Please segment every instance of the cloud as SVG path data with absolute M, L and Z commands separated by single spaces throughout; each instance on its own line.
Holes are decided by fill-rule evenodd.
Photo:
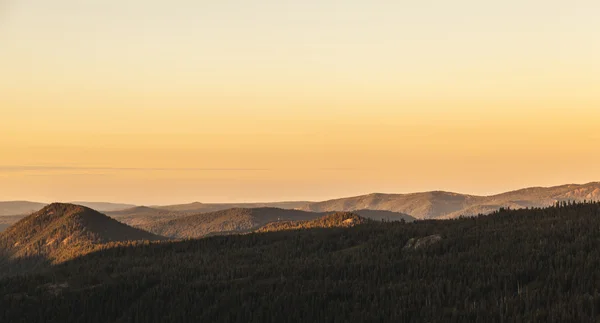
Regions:
M 248 171 L 268 171 L 271 169 L 261 168 L 182 168 L 168 167 L 170 168 L 152 167 L 147 168 L 139 167 L 101 167 L 79 166 L 52 166 L 30 165 L 24 166 L 8 165 L 6 166 L 0 166 L 0 172 L 27 172 L 50 171 L 185 171 L 193 172 L 196 171 L 241 171 L 239 172 Z

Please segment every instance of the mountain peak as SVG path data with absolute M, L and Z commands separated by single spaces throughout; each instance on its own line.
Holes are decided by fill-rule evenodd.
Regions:
M 128 226 L 92 209 L 80 205 L 61 203 L 52 203 L 16 223 L 0 235 L 0 248 L 12 258 L 34 257 L 42 257 L 58 262 L 69 259 L 78 254 L 89 252 L 96 245 L 111 242 L 138 240 L 160 240 L 162 237 Z

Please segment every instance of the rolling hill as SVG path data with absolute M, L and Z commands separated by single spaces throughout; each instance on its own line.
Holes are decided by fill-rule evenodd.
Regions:
M 58 263 L 90 252 L 96 249 L 99 245 L 107 243 L 141 240 L 161 240 L 165 238 L 128 226 L 94 210 L 79 205 L 55 203 L 47 206 L 41 210 L 26 217 L 10 227 L 0 234 L 0 251 L 2 255 L 0 264 L 21 259 L 34 259 L 38 262 Z
M 501 208 L 507 208 L 518 209 L 530 207 L 544 207 L 553 205 L 558 201 L 581 201 L 600 200 L 600 183 L 595 182 L 581 185 L 572 184 L 546 188 L 542 187 L 528 188 L 490 196 L 478 196 L 439 191 L 408 194 L 373 194 L 314 203 L 309 204 L 301 209 L 316 212 L 345 211 L 353 211 L 361 209 L 380 210 L 406 213 L 418 219 L 455 218 L 462 215 L 469 216 L 480 214 L 488 214 Z
M 219 211 L 236 208 L 270 208 L 293 209 L 299 209 L 311 203 L 312 202 L 300 201 L 292 201 L 290 202 L 279 202 L 257 203 L 207 203 L 195 202 L 187 204 L 160 206 L 152 206 L 152 208 L 170 211 L 181 212 L 189 214 L 206 213 Z
M 290 210 L 275 208 L 235 208 L 208 213 L 198 214 L 165 221 L 160 221 L 140 226 L 140 228 L 159 235 L 174 238 L 198 238 L 209 235 L 237 233 L 248 232 L 256 229 L 268 223 L 278 221 L 297 221 L 314 219 L 322 215 L 315 213 L 296 210 Z
M 131 226 L 142 226 L 153 222 L 169 220 L 175 218 L 185 216 L 187 213 L 166 210 L 143 206 L 140 206 L 118 211 L 106 212 L 107 215 L 121 222 Z
M 149 221 L 142 225 L 138 225 L 137 227 L 159 235 L 174 238 L 197 238 L 215 235 L 225 235 L 250 232 L 271 223 L 284 222 L 294 222 L 312 220 L 317 219 L 326 215 L 325 213 L 306 212 L 306 211 L 275 208 L 235 208 L 213 212 L 196 214 L 187 216 L 180 216 L 173 219 L 151 222 Z M 403 220 L 409 223 L 415 219 L 405 214 L 384 211 L 358 210 L 354 212 L 357 216 L 374 220 L 399 221 Z

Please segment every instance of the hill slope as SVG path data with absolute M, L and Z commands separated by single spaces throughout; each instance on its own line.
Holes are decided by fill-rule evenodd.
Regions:
M 408 194 L 374 194 L 333 200 L 309 204 L 301 209 L 316 212 L 345 211 L 353 211 L 362 209 L 381 210 L 405 213 L 419 219 L 442 218 L 455 218 L 462 215 L 471 216 L 479 214 L 487 214 L 502 208 L 508 208 L 517 209 L 531 207 L 545 207 L 553 205 L 558 201 L 569 201 L 600 200 L 600 183 L 595 182 L 582 185 L 572 184 L 546 188 L 541 187 L 524 189 L 490 196 L 478 196 L 439 191 Z
M 111 242 L 115 242 L 139 240 L 159 240 L 163 238 L 136 228 L 130 227 L 96 211 L 83 206 L 68 204 L 55 203 L 47 206 L 41 210 L 21 220 L 0 234 L 0 249 L 5 259 L 35 258 L 52 262 L 59 262 L 90 252 L 98 245 Z
M 315 219 L 323 215 L 315 213 L 296 210 L 290 210 L 275 208 L 235 208 L 231 209 L 182 217 L 176 219 L 164 221 L 160 221 L 140 226 L 143 229 L 163 236 L 175 238 L 197 238 L 209 235 L 247 232 L 258 228 L 268 223 L 278 221 L 294 221 Z
M 147 225 L 154 222 L 160 221 L 164 221 L 184 216 L 187 214 L 185 213 L 166 210 L 143 206 L 140 206 L 118 211 L 106 212 L 107 215 L 121 222 L 131 226 L 140 226 Z

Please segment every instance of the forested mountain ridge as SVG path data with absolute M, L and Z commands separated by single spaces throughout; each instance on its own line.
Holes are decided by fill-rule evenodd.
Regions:
M 95 249 L 97 245 L 113 242 L 140 240 L 161 240 L 165 238 L 138 229 L 130 227 L 94 210 L 83 206 L 70 204 L 53 203 L 21 220 L 0 234 L 0 252 L 4 260 L 0 259 L 0 264 L 21 259 L 36 259 L 43 262 L 58 263 L 87 253 Z
M 600 281 L 600 203 L 574 204 L 541 209 L 502 210 L 491 215 L 442 221 L 437 220 L 383 223 L 374 221 L 349 228 L 314 229 L 213 237 L 204 239 L 111 248 L 63 263 L 43 273 L 0 279 L 0 322 L 262 322 L 595 322 L 600 320 L 600 295 L 596 281 Z M 420 248 L 415 245 L 421 241 L 427 241 Z

